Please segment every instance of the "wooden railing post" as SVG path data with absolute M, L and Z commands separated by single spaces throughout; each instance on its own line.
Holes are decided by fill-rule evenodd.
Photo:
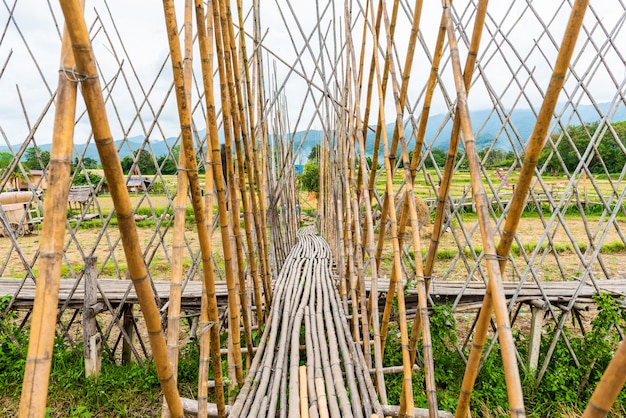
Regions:
M 83 346 L 85 366 L 85 377 L 100 376 L 101 360 L 101 336 L 97 329 L 96 318 L 96 314 L 102 310 L 101 305 L 97 304 L 97 257 L 85 257 L 84 274 L 84 300 L 83 323 Z

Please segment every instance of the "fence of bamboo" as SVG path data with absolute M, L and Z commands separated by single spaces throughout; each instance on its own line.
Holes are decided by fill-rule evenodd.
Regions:
M 429 321 L 429 290 L 433 279 L 462 281 L 462 293 L 480 283 L 485 297 L 467 333 L 475 336 L 470 351 L 455 347 L 468 364 L 456 416 L 465 418 L 481 358 L 499 342 L 512 416 L 525 415 L 519 368 L 535 368 L 539 385 L 558 343 L 564 342 L 577 365 L 579 361 L 563 328 L 581 304 L 583 289 L 590 286 L 600 293 L 599 279 L 621 279 L 624 274 L 624 209 L 626 165 L 614 174 L 599 152 L 611 144 L 612 157 L 626 155 L 623 127 L 613 124 L 626 119 L 623 29 L 626 11 L 622 1 L 577 1 L 546 5 L 514 0 L 505 4 L 462 1 L 425 4 L 420 0 L 331 2 L 296 5 L 284 0 L 273 3 L 187 0 L 182 7 L 169 0 L 152 9 L 161 39 L 136 37 L 136 24 L 124 20 L 131 13 L 108 3 L 84 9 L 79 1 L 64 0 L 39 14 L 61 56 L 60 71 L 33 29 L 25 0 L 16 0 L 1 13 L 4 29 L 0 44 L 2 107 L 21 108 L 22 115 L 0 118 L 1 152 L 0 191 L 25 182 L 31 190 L 48 189 L 32 198 L 45 214 L 42 233 L 24 237 L 13 234 L 2 211 L 0 275 L 21 283 L 2 315 L 8 313 L 25 283 L 37 282 L 34 308 L 21 317 L 31 336 L 20 410 L 25 415 L 40 416 L 44 412 L 53 338 L 59 332 L 71 346 L 82 315 L 69 301 L 58 307 L 59 277 L 76 279 L 68 298 L 88 281 L 87 261 L 98 255 L 96 277 L 131 279 L 140 309 L 127 302 L 99 307 L 99 340 L 116 359 L 153 357 L 164 389 L 164 415 L 180 416 L 183 412 L 175 381 L 180 334 L 197 336 L 201 345 L 198 414 L 208 412 L 208 367 L 213 367 L 217 415 L 224 416 L 228 402 L 224 380 L 241 387 L 255 364 L 252 331 L 276 319 L 270 315 L 276 283 L 297 241 L 295 232 L 302 223 L 314 223 L 331 248 L 338 304 L 348 315 L 347 329 L 338 328 L 348 341 L 364 342 L 362 367 L 373 369 L 378 402 L 387 405 L 383 358 L 391 323 L 398 326 L 402 349 L 403 392 L 398 414 L 412 413 L 414 392 L 425 389 L 430 417 L 436 415 L 438 407 Z M 538 308 L 557 330 L 543 359 L 522 359 L 515 348 L 512 330 L 519 315 L 537 318 Z M 312 205 L 294 171 L 311 158 L 319 169 L 319 191 Z M 203 282 L 202 310 L 192 314 L 181 309 L 180 295 L 189 281 Z M 77 215 L 68 208 L 68 187 L 83 176 L 91 193 Z M 556 304 L 544 285 L 548 274 L 551 280 L 576 282 L 572 296 Z M 585 414 L 599 417 L 616 396 L 599 387 Z M 412 370 L 419 340 L 426 378 L 424 388 L 412 387 Z M 602 384 L 624 381 L 619 350 Z M 520 221 L 524 212 L 535 212 L 539 230 L 522 235 Z M 90 146 L 97 148 L 103 178 L 92 177 Z M 228 301 L 226 310 L 218 308 L 215 285 L 225 283 Z M 490 168 L 491 156 L 510 149 L 506 167 Z M 154 280 L 171 281 L 167 304 L 157 294 Z M 542 296 L 530 301 L 519 296 L 531 281 Z M 150 185 L 131 197 L 129 184 L 138 178 Z M 406 288 L 414 286 L 417 299 L 411 307 L 405 301 Z M 221 375 L 222 348 L 227 350 L 228 379 Z M 581 124 L 584 147 L 568 127 Z M 216 343 L 222 331 L 229 333 L 225 348 Z M 566 174 L 558 179 L 548 174 L 556 167 Z M 136 324 L 143 317 L 146 338 Z M 568 144 L 574 157 L 560 154 Z M 53 140 L 49 153 L 43 137 Z

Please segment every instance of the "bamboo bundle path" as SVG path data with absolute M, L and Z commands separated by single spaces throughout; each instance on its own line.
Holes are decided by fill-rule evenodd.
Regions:
M 304 228 L 299 232 L 297 242 L 288 255 L 274 286 L 274 296 L 266 327 L 245 383 L 230 412 L 231 416 L 252 417 L 263 416 L 274 417 L 280 409 L 280 416 L 298 417 L 302 414 L 314 417 L 342 416 L 346 417 L 383 416 L 383 412 L 362 356 L 352 338 L 338 294 L 335 290 L 331 268 L 331 254 L 329 245 L 314 233 L 313 228 Z M 306 362 L 306 372 L 300 372 L 300 362 Z M 306 354 L 300 353 L 300 347 L 303 343 L 306 347 Z
M 230 411 L 230 416 L 244 417 L 275 416 L 301 417 L 381 417 L 393 414 L 389 408 L 380 404 L 360 346 L 352 337 L 331 270 L 332 260 L 330 247 L 323 239 L 315 235 L 312 226 L 299 230 L 297 242 L 286 258 L 282 269 L 274 285 L 274 294 L 268 320 L 252 364 L 244 384 Z M 415 416 L 423 416 L 426 410 L 417 410 Z M 302 344 L 306 347 L 305 352 L 300 351 Z M 449 416 L 444 411 L 439 416 Z

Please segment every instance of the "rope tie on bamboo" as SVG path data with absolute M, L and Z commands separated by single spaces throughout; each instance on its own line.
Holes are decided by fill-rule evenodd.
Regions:
M 505 257 L 501 256 L 497 254 L 485 254 L 484 253 L 483 258 L 489 261 L 507 261 L 511 260 L 511 256 Z
M 97 78 L 97 75 L 90 76 L 86 74 L 80 73 L 73 67 L 71 68 L 63 67 L 58 71 L 63 74 L 68 81 L 76 83 L 81 83 L 89 79 L 93 79 Z
M 177 165 L 177 169 L 178 171 L 193 172 L 198 172 L 198 168 L 194 169 L 178 166 Z
M 73 68 L 61 67 L 59 71 L 63 74 L 68 81 L 76 83 L 81 83 L 89 79 L 94 79 L 98 77 L 97 75 L 89 75 L 80 73 L 76 70 L 75 66 L 71 67 Z M 81 46 L 73 45 L 72 49 L 79 51 L 87 52 L 91 49 L 87 46 Z M 70 50 L 68 48 L 63 57 L 61 62 L 65 62 Z

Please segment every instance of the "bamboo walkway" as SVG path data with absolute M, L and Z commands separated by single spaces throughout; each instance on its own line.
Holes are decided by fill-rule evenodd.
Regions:
M 313 232 L 313 228 L 304 228 L 299 232 L 297 243 L 290 252 L 275 283 L 273 301 L 266 327 L 244 385 L 230 411 L 230 416 L 245 417 L 274 416 L 280 410 L 280 416 L 297 417 L 304 416 L 319 417 L 382 417 L 388 415 L 379 402 L 364 356 L 358 343 L 353 340 L 342 304 L 334 283 L 331 267 L 331 251 L 327 243 Z M 306 348 L 304 355 L 300 349 L 302 343 Z

